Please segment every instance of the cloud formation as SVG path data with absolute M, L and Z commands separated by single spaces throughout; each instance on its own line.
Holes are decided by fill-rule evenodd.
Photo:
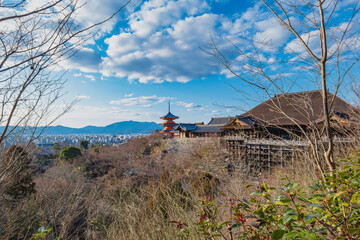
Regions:
M 80 95 L 75 98 L 79 100 L 82 99 L 90 99 L 90 96 Z
M 107 76 L 125 77 L 132 81 L 136 80 L 142 83 L 146 83 L 153 82 L 160 83 L 165 81 L 170 82 L 185 82 L 202 77 L 214 71 L 214 66 L 210 66 L 208 56 L 201 51 L 198 47 L 208 44 L 210 33 L 215 31 L 216 25 L 220 24 L 220 16 L 206 13 L 210 8 L 206 1 L 202 0 L 189 0 L 171 1 L 159 0 L 145 2 L 141 7 L 141 9 L 130 16 L 129 23 L 129 30 L 106 39 L 105 42 L 108 46 L 107 55 L 103 60 L 102 65 L 102 73 Z
M 91 81 L 96 81 L 95 77 L 93 75 L 87 74 L 89 75 L 85 75 L 83 76 Z
M 277 47 L 284 46 L 288 41 L 289 35 L 272 16 L 257 4 L 236 16 L 229 16 L 213 13 L 210 4 L 213 0 L 150 0 L 145 2 L 134 12 L 128 15 L 125 25 L 118 24 L 119 29 L 115 29 L 118 34 L 110 35 L 103 39 L 106 51 L 100 54 L 96 51 L 90 48 L 81 49 L 75 58 L 68 61 L 65 65 L 73 69 L 77 69 L 88 73 L 93 72 L 100 73 L 104 76 L 124 78 L 131 82 L 136 81 L 143 83 L 186 82 L 217 74 L 227 74 L 220 66 L 213 63 L 213 58 L 202 50 L 208 47 L 213 37 L 219 48 L 230 48 L 231 44 L 225 40 L 225 38 L 245 49 L 249 46 L 243 38 L 252 38 L 257 41 L 265 41 L 270 42 Z M 103 7 L 91 0 L 85 9 L 92 10 Z M 108 13 L 114 4 L 113 1 L 107 0 L 109 7 L 105 7 L 104 14 Z M 93 19 L 99 19 L 96 13 Z M 237 70 L 243 70 L 240 65 Z M 110 28 L 116 26 L 109 24 Z
M 177 104 L 175 105 L 186 107 L 184 108 L 191 109 L 198 108 L 202 108 L 202 106 L 198 104 L 192 103 L 188 103 L 180 101 L 174 103 Z
M 130 98 L 126 98 L 119 100 L 114 100 L 110 101 L 110 104 L 114 105 L 133 106 L 146 107 L 150 107 L 156 104 L 162 103 L 171 99 L 173 98 L 169 97 L 159 97 L 155 95 L 151 96 L 143 96 Z

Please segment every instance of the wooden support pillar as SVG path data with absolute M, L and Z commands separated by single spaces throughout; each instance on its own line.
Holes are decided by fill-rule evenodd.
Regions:
M 268 166 L 269 172 L 271 175 L 271 147 L 272 146 L 268 145 Z
M 245 154 L 244 152 L 245 156 L 245 160 L 244 158 L 245 162 L 245 166 L 248 168 L 249 163 L 248 160 L 248 155 L 247 144 L 244 144 Z
M 258 166 L 260 173 L 262 170 L 262 166 L 263 168 L 262 163 L 262 159 L 261 157 L 262 153 L 262 149 L 261 145 L 258 145 Z
M 295 168 L 294 164 L 295 158 L 295 147 L 292 147 L 292 161 L 291 159 L 292 163 L 292 168 L 293 172 L 295 172 Z

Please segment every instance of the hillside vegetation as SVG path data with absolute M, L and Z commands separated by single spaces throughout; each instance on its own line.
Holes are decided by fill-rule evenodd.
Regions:
M 160 134 L 134 139 L 128 143 L 120 146 L 93 146 L 86 150 L 82 149 L 82 155 L 70 161 L 60 161 L 58 155 L 51 158 L 40 158 L 29 156 L 33 161 L 29 166 L 32 171 L 31 179 L 35 184 L 33 190 L 19 198 L 14 197 L 1 186 L 0 221 L 0 235 L 2 239 L 176 239 L 208 239 L 215 238 L 221 229 L 208 227 L 210 236 L 193 223 L 199 223 L 199 214 L 206 204 L 212 203 L 211 208 L 228 205 L 230 199 L 247 199 L 252 192 L 259 191 L 258 181 L 280 187 L 282 177 L 298 183 L 306 193 L 310 183 L 317 180 L 316 174 L 306 170 L 302 161 L 298 161 L 294 170 L 289 167 L 274 167 L 271 175 L 265 172 L 259 177 L 251 173 L 240 171 L 242 164 L 230 162 L 218 138 L 196 139 L 164 139 Z M 225 209 L 210 219 L 223 224 L 224 229 L 228 229 L 229 222 L 232 218 Z M 270 196 L 275 196 L 280 190 L 275 188 Z M 228 231 L 225 232 L 227 239 L 231 239 Z

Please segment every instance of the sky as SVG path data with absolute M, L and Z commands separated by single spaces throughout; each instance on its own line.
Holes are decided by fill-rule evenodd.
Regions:
M 235 50 L 251 52 L 249 39 L 270 42 L 273 48 L 262 47 L 262 52 L 259 56 L 268 72 L 275 75 L 281 73 L 284 83 L 281 85 L 289 91 L 312 90 L 318 85 L 309 74 L 301 75 L 302 82 L 288 83 L 289 78 L 298 79 L 303 69 L 294 66 L 290 69 L 281 65 L 284 60 L 294 59 L 285 57 L 275 48 L 290 49 L 300 55 L 306 52 L 298 44 L 291 34 L 282 27 L 259 1 L 245 0 L 134 0 L 113 19 L 101 26 L 93 39 L 88 40 L 78 51 L 76 55 L 60 64 L 61 71 L 66 71 L 64 77 L 67 81 L 64 89 L 65 94 L 64 101 L 78 100 L 70 112 L 61 117 L 54 125 L 62 125 L 72 127 L 83 127 L 88 125 L 103 126 L 116 122 L 129 120 L 161 122 L 160 117 L 167 113 L 169 100 L 171 104 L 171 112 L 179 117 L 178 122 L 209 122 L 212 117 L 238 115 L 260 103 L 263 97 L 253 88 L 229 72 L 215 58 L 208 53 L 209 47 L 212 42 L 234 61 L 232 67 L 239 76 L 248 76 L 254 66 L 243 61 L 240 55 Z M 126 2 L 125 0 L 87 0 L 77 19 L 84 24 L 91 24 L 105 19 Z M 334 27 L 346 22 L 347 7 L 355 0 L 343 0 L 335 17 Z M 307 40 L 312 41 L 316 31 L 312 31 Z M 318 47 L 314 41 L 314 50 Z

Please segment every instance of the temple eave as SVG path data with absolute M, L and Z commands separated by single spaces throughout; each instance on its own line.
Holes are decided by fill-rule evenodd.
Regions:
M 159 119 L 166 120 L 174 120 L 178 119 L 178 117 L 176 118 L 166 118 L 162 117 Z

